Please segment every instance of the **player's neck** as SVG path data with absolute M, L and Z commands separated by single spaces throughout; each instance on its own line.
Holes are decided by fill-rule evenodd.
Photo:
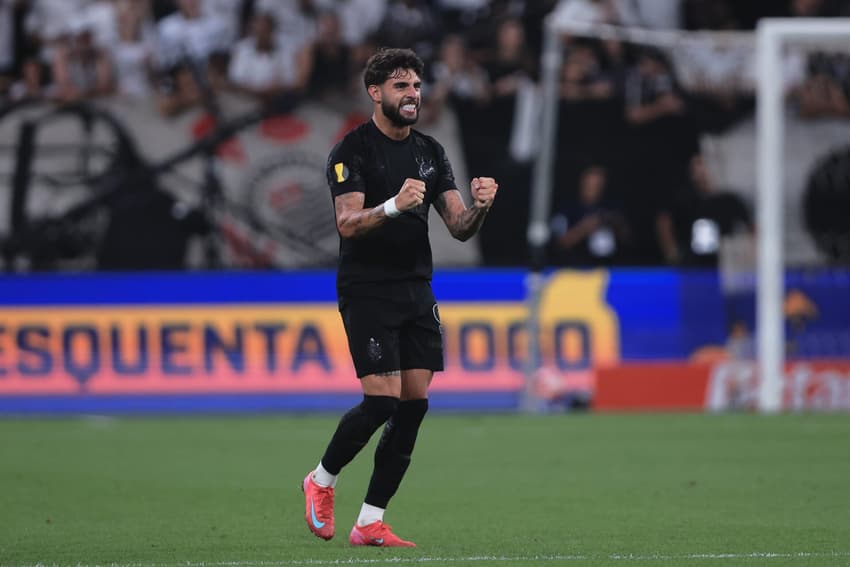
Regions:
M 406 139 L 410 134 L 411 126 L 399 126 L 392 122 L 385 116 L 376 111 L 371 118 L 381 133 L 391 139 L 399 141 Z

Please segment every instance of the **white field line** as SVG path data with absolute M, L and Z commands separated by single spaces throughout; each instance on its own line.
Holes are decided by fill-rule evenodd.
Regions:
M 674 555 L 656 554 L 565 555 L 491 556 L 436 556 L 338 559 L 334 560 L 309 559 L 297 560 L 211 562 L 140 563 L 107 563 L 101 564 L 81 563 L 69 564 L 47 563 L 19 564 L 0 564 L 0 567 L 273 567 L 306 566 L 362 565 L 433 564 L 463 562 L 520 562 L 531 563 L 554 562 L 577 562 L 593 560 L 628 561 L 689 561 L 753 559 L 801 559 L 850 558 L 850 551 L 835 551 L 831 552 L 797 552 L 701 553 Z

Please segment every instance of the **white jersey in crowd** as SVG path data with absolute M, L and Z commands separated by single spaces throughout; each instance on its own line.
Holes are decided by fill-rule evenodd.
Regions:
M 315 18 L 304 14 L 299 8 L 297 0 L 256 0 L 255 11 L 273 15 L 276 22 L 278 40 L 286 44 L 288 48 L 297 50 L 314 42 L 317 36 L 317 24 Z
M 151 90 L 148 72 L 148 65 L 153 54 L 152 41 L 142 40 L 137 42 L 120 41 L 115 44 L 111 51 L 117 82 L 118 92 L 122 95 L 139 98 L 143 97 L 149 94 Z
M 288 87 L 296 84 L 298 78 L 297 59 L 297 51 L 287 44 L 279 45 L 271 52 L 257 51 L 255 38 L 249 37 L 238 42 L 233 50 L 228 72 L 230 80 L 242 87 L 253 89 L 263 89 L 273 87 Z
M 187 19 L 181 12 L 176 12 L 162 19 L 158 25 L 158 61 L 161 66 L 166 68 L 177 64 L 185 57 L 201 60 L 216 52 L 229 49 L 227 24 L 221 17 L 210 15 L 203 15 L 199 18 Z
M 201 6 L 204 15 L 219 18 L 226 29 L 224 37 L 221 42 L 231 45 L 238 40 L 240 33 L 240 25 L 243 0 L 204 0 Z
M 334 8 L 339 17 L 343 39 L 347 45 L 354 46 L 363 42 L 380 27 L 386 12 L 387 0 L 344 0 L 337 3 Z
M 318 10 L 330 10 L 336 12 L 340 22 L 342 37 L 347 45 L 357 45 L 366 40 L 382 23 L 387 7 L 387 0 L 315 0 L 314 3 Z M 279 32 L 284 39 L 298 49 L 315 40 L 317 35 L 316 18 L 303 15 L 298 6 L 298 0 L 257 0 L 255 10 L 270 13 L 275 17 Z
M 85 13 L 85 8 L 90 2 L 86 0 L 31 0 L 30 9 L 26 17 L 24 26 L 28 34 L 39 37 L 43 41 L 39 56 L 42 62 L 48 64 L 52 61 L 54 49 L 53 43 L 63 35 L 72 30 L 68 29 L 72 23 L 79 20 L 79 15 Z

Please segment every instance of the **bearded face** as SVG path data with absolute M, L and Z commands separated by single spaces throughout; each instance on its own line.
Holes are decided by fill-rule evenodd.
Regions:
M 418 119 L 421 100 L 420 96 L 421 80 L 415 72 L 407 69 L 400 69 L 391 75 L 381 87 L 381 110 L 384 116 L 395 126 L 404 127 L 415 124 Z
M 396 103 L 385 98 L 381 102 L 382 113 L 395 125 L 401 127 L 413 125 L 417 122 L 419 114 L 419 105 L 418 101 L 408 98 Z

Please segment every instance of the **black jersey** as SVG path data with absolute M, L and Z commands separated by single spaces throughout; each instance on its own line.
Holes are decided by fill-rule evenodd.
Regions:
M 397 195 L 406 177 L 425 181 L 426 190 L 423 204 L 387 221 L 367 234 L 356 238 L 340 238 L 339 266 L 337 276 L 337 285 L 340 291 L 356 288 L 360 284 L 417 280 L 430 280 L 432 273 L 432 257 L 428 233 L 428 215 L 430 206 L 440 193 L 456 188 L 452 170 L 443 148 L 436 140 L 415 130 L 404 140 L 397 141 L 385 136 L 370 119 L 348 133 L 331 151 L 327 167 L 328 182 L 333 197 L 350 192 L 360 192 L 365 194 L 364 208 L 372 208 Z

